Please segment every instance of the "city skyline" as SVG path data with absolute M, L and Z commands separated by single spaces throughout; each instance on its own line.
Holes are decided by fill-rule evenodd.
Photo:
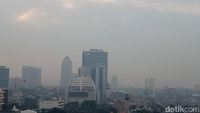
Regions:
M 45 86 L 59 86 L 60 82 L 59 80 L 56 84 L 51 85 L 53 84 L 45 84 L 45 83 L 42 79 L 42 85 Z M 138 87 L 143 88 L 144 86 L 143 85 L 139 86 L 127 85 L 123 84 L 119 79 L 120 82 L 119 83 L 123 86 L 127 86 Z M 79 68 L 75 69 L 74 68 L 74 73 L 78 73 L 78 70 Z M 111 77 L 112 77 L 110 74 L 109 78 L 110 78 L 108 82 L 111 83 Z M 192 85 L 190 88 L 194 88 L 195 85 L 199 85 L 197 84 Z M 167 86 L 161 86 L 164 87 L 175 87 L 173 86 L 169 86 L 165 85 Z M 145 72 L 147 78 L 149 76 L 149 72 L 148 74 L 146 73 Z M 14 76 L 15 77 L 22 77 L 20 76 Z M 26 66 L 28 65 L 24 65 L 21 67 Z M 144 80 L 142 82 L 146 81 L 145 80 L 145 77 Z M 62 71 L 58 72 L 61 73 L 62 73 Z M 72 71 L 72 75 L 73 77 L 73 73 Z M 180 87 L 182 86 L 178 86 L 176 87 Z M 152 76 L 154 75 L 151 75 L 151 72 L 150 75 Z M 58 75 L 57 80 L 59 77 Z M 120 79 L 120 76 L 116 76 L 119 77 Z M 13 75 L 12 77 L 10 78 L 13 78 Z M 96 50 L 98 49 L 93 49 Z M 85 51 L 87 50 L 82 50 Z M 82 62 L 81 64 L 83 65 Z M 89 50 L 91 50 L 90 48 Z M 102 50 L 101 48 L 100 50 Z M 156 79 L 155 77 L 154 79 Z M 158 88 L 160 88 L 159 86 Z
M 81 65 L 81 51 L 93 48 L 102 49 L 109 53 L 109 60 L 108 64 L 109 70 L 108 76 L 117 75 L 121 84 L 128 86 L 139 87 L 143 87 L 144 79 L 150 75 L 157 80 L 156 84 L 161 87 L 167 86 L 170 87 L 187 87 L 191 88 L 200 82 L 200 59 L 199 44 L 200 40 L 199 36 L 200 2 L 197 0 L 190 1 L 186 0 L 83 0 L 33 0 L 29 1 L 25 0 L 8 0 L 4 1 L 0 1 L 0 20 L 0 50 L 1 54 L 0 59 L 0 64 L 10 68 L 10 77 L 21 76 L 21 65 L 31 65 L 42 68 L 43 72 L 43 85 L 59 85 L 61 64 L 60 63 L 65 56 L 69 55 L 73 62 L 73 71 L 76 72 Z
M 0 0 L 0 113 L 163 113 L 174 112 L 187 113 L 191 112 L 195 113 L 200 112 L 200 24 L 200 0 Z

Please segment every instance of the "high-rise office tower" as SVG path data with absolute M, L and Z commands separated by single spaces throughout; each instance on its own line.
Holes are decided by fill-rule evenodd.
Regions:
M 22 69 L 22 76 L 23 84 L 24 88 L 33 88 L 40 87 L 41 85 L 41 68 L 39 68 L 31 66 L 23 66 Z
M 91 49 L 88 51 L 83 51 L 82 56 L 82 68 L 79 69 L 79 74 L 81 75 L 83 74 L 90 75 L 94 82 L 96 86 L 97 92 L 97 97 L 98 101 L 101 101 L 105 99 L 106 90 L 107 82 L 108 64 L 108 53 L 102 50 L 96 49 Z
M 3 108 L 4 110 L 8 108 L 6 107 L 8 104 L 8 89 L 1 89 L 0 87 L 0 112 Z
M 112 76 L 111 81 L 111 86 L 112 90 L 117 90 L 118 88 L 118 77 L 116 76 Z
M 145 96 L 148 97 L 154 97 L 155 95 L 155 79 L 150 77 L 149 77 L 145 79 Z
M 105 74 L 106 78 L 105 79 L 106 83 L 108 83 L 107 81 L 108 65 L 108 52 L 102 51 L 104 50 L 95 49 L 91 49 L 88 51 L 83 51 L 82 58 L 82 67 L 93 67 L 97 65 L 98 64 L 105 66 L 106 70 L 105 70 L 106 72 L 106 76 Z
M 60 84 L 61 88 L 65 88 L 68 83 L 69 83 L 72 78 L 73 73 L 72 72 L 72 62 L 70 58 L 71 57 L 66 56 L 63 61 L 62 63 L 61 76 Z
M 3 100 L 0 100 L 1 101 L 0 104 L 0 110 L 2 107 L 2 105 L 7 105 L 8 101 L 8 94 L 9 80 L 9 69 L 8 68 L 4 66 L 0 66 L 0 98 Z
M 8 89 L 9 79 L 9 69 L 4 66 L 0 66 L 0 88 L 4 89 Z

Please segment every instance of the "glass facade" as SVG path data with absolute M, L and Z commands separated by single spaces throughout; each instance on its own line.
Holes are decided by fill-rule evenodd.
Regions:
M 97 65 L 95 64 L 100 64 L 105 66 L 109 65 L 107 64 L 108 60 L 108 53 L 102 50 L 92 49 L 89 51 L 83 51 L 82 58 L 82 67 L 91 67 Z
M 8 87 L 9 81 L 9 69 L 3 66 L 0 66 L 0 88 L 5 89 L 9 88 Z

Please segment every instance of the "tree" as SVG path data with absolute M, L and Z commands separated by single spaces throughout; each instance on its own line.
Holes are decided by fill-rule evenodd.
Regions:
M 101 103 L 103 104 L 100 104 L 98 105 L 96 113 L 112 113 L 110 112 L 114 113 L 118 113 L 117 109 L 112 106 L 109 104 Z
M 24 99 L 24 103 L 22 107 L 24 109 L 38 109 L 39 105 L 39 103 L 37 99 L 36 98 L 28 97 Z
M 66 112 L 67 113 L 80 113 L 80 109 L 79 104 L 78 102 L 71 102 L 66 104 L 65 104 L 64 108 Z
M 80 108 L 83 112 L 88 113 L 95 113 L 96 112 L 97 104 L 95 101 L 84 101 L 83 103 L 82 101 Z
M 112 113 L 110 112 L 114 113 L 118 113 L 117 109 L 112 106 L 109 104 L 104 104 L 106 103 L 100 104 L 98 104 L 94 101 L 85 101 L 81 103 L 81 104 L 80 106 L 78 102 L 73 102 L 65 104 L 65 108 L 64 106 L 66 113 Z
M 46 113 L 67 113 L 65 111 L 57 108 L 54 108 L 52 109 L 48 112 Z

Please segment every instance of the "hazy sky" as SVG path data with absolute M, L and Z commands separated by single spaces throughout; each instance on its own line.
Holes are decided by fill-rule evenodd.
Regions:
M 61 62 L 65 56 L 70 56 L 73 62 L 73 67 L 75 73 L 77 69 L 81 64 L 81 58 L 82 50 L 86 50 L 92 48 L 103 49 L 109 52 L 109 76 L 117 75 L 122 84 L 137 87 L 144 87 L 144 78 L 150 76 L 156 78 L 156 85 L 174 87 L 180 86 L 185 87 L 192 87 L 200 82 L 200 0 L 0 0 L 0 65 L 4 65 L 9 67 L 11 71 L 11 77 L 16 76 L 21 76 L 21 65 L 28 65 L 42 67 L 43 84 L 48 85 L 53 85 L 58 84 L 60 78 Z

